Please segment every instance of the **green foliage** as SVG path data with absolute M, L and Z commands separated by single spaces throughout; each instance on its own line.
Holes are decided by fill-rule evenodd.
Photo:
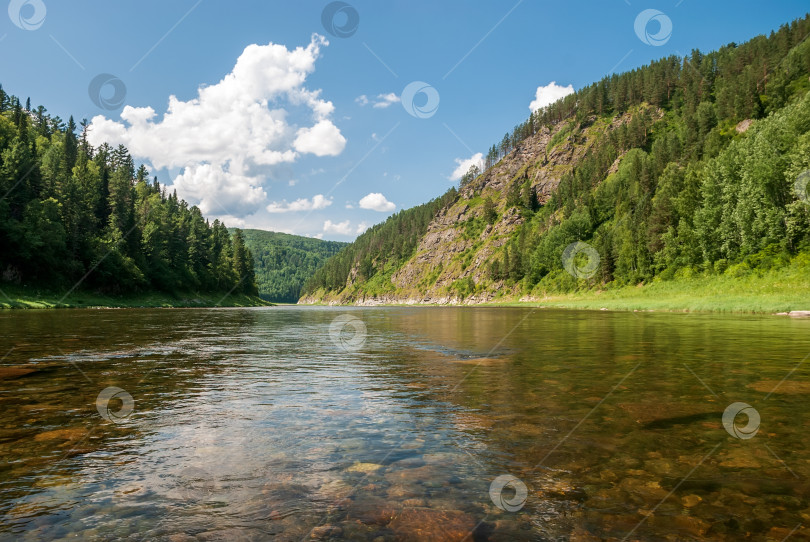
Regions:
M 524 182 L 521 188 L 519 205 L 523 210 L 534 213 L 540 207 L 535 189 L 532 187 L 530 179 L 527 178 Z
M 572 286 L 562 268 L 561 253 L 571 242 L 586 241 L 601 255 L 597 279 L 603 284 L 638 284 L 658 277 L 673 278 L 700 271 L 735 274 L 757 272 L 785 265 L 791 255 L 810 247 L 810 206 L 791 191 L 800 172 L 810 169 L 810 96 L 806 93 L 810 64 L 810 46 L 800 40 L 810 31 L 810 16 L 781 28 L 776 34 L 706 55 L 696 52 L 686 59 L 667 58 L 629 73 L 612 76 L 532 115 L 527 124 L 553 127 L 558 121 L 567 123 L 553 135 L 550 147 L 572 135 L 576 141 L 577 127 L 593 122 L 588 116 L 629 112 L 631 117 L 592 145 L 584 159 L 563 178 L 547 205 L 522 226 L 489 265 L 493 280 L 522 281 L 527 290 L 537 286 L 549 291 L 569 291 Z M 528 200 L 518 194 L 516 182 L 506 189 L 506 205 L 527 207 Z M 736 123 L 743 118 L 758 119 L 743 137 L 737 133 Z M 608 167 L 625 151 L 617 173 L 607 176 Z M 768 84 L 751 80 L 753 73 L 771 73 Z M 519 137 L 498 148 L 510 151 L 522 142 Z M 659 106 L 665 115 L 657 120 L 647 104 Z M 518 129 L 513 134 L 532 134 L 540 128 Z M 780 98 L 767 99 L 772 91 Z
M 498 217 L 498 214 L 494 204 L 490 197 L 486 197 L 483 201 L 483 220 L 488 224 L 494 224 Z
M 266 300 L 283 303 L 295 303 L 301 296 L 301 291 L 304 283 L 330 257 L 334 255 L 347 245 L 346 243 L 328 241 L 280 233 L 248 229 L 242 231 L 245 245 L 249 248 L 254 257 L 256 279 L 259 295 Z
M 468 185 L 474 181 L 481 173 L 480 169 L 477 165 L 473 164 L 464 175 L 460 178 L 460 187 L 464 187 Z
M 552 149 L 560 143 L 569 136 L 570 136 L 575 126 L 575 122 L 570 121 L 557 131 L 551 138 L 548 144 L 547 148 Z
M 577 289 L 570 275 L 564 272 L 560 282 L 543 290 L 548 284 L 538 285 L 533 295 L 545 297 L 542 302 L 542 306 L 553 307 L 623 310 L 640 310 L 711 311 L 771 314 L 804 309 L 810 305 L 810 254 L 800 254 L 792 259 L 786 266 L 765 271 L 760 274 L 752 271 L 744 264 L 735 264 L 736 269 L 720 274 L 708 274 L 696 273 L 685 268 L 670 280 L 658 280 L 642 285 L 602 288 L 598 291 Z M 571 281 L 566 289 L 565 280 Z M 543 293 L 551 293 L 548 298 Z
M 519 181 L 515 180 L 510 183 L 506 193 L 506 208 L 518 207 L 521 203 L 520 192 L 520 186 Z
M 151 183 L 143 165 L 136 170 L 131 156 L 123 146 L 114 149 L 105 144 L 95 149 L 88 144 L 84 134 L 76 136 L 76 125 L 71 117 L 66 125 L 57 117 L 49 117 L 41 106 L 34 111 L 21 106 L 19 99 L 0 91 L 0 193 L 5 195 L 0 202 L 0 275 L 3 281 L 55 290 L 90 289 L 103 294 L 129 294 L 154 291 L 171 292 L 227 292 L 256 295 L 251 254 L 236 231 L 233 241 L 224 226 L 217 221 L 210 225 L 198 209 L 170 194 L 155 181 Z
M 479 237 L 486 227 L 488 223 L 485 217 L 471 217 L 464 222 L 463 236 L 467 239 L 475 239 Z
M 471 294 L 475 293 L 475 284 L 471 277 L 464 277 L 453 282 L 450 287 L 451 292 L 455 293 L 457 295 L 462 299 L 468 298 Z
M 554 222 L 535 220 L 527 226 L 533 233 L 529 287 L 542 281 L 546 276 L 563 268 L 560 256 L 568 244 L 577 240 L 588 241 L 601 256 L 600 277 L 604 283 L 633 284 L 651 280 L 658 275 L 672 279 L 680 269 L 699 268 L 715 272 L 739 274 L 752 269 L 766 269 L 785 264 L 790 256 L 810 242 L 808 223 L 810 207 L 793 192 L 793 181 L 808 164 L 807 150 L 810 139 L 810 94 L 757 122 L 745 136 L 734 139 L 716 157 L 689 161 L 676 154 L 659 157 L 661 146 L 680 147 L 661 142 L 678 133 L 674 128 L 680 118 L 666 120 L 657 128 L 650 152 L 635 148 L 625 155 L 617 172 L 594 186 L 602 172 L 594 163 L 598 152 L 585 159 L 560 185 L 551 203 L 564 213 Z M 582 171 L 594 171 L 597 177 L 590 180 Z

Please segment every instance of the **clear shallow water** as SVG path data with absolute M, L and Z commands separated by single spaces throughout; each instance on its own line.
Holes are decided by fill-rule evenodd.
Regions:
M 810 321 L 762 317 L 557 311 L 516 308 L 399 308 L 355 309 L 281 307 L 257 309 L 10 311 L 0 315 L 0 432 L 0 540 L 309 540 L 315 538 L 341 540 L 697 540 L 808 540 L 810 520 L 810 361 Z M 761 420 L 752 438 L 737 438 L 723 426 L 722 414 L 734 401 L 752 405 Z M 490 484 L 501 475 L 515 476 L 526 488 L 525 502 L 508 487 L 493 501 Z M 362 320 L 367 331 L 363 341 L 346 328 L 337 336 L 329 327 L 341 314 Z M 110 386 L 124 390 L 99 411 L 98 395 Z M 746 415 L 739 415 L 736 433 L 745 437 Z

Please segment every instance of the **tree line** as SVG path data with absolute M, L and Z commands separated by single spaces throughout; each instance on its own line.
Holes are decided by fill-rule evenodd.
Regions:
M 57 116 L 50 116 L 42 105 L 32 110 L 29 98 L 23 107 L 18 97 L 7 94 L 0 85 L 0 271 L 3 281 L 30 286 L 57 289 L 79 286 L 105 293 L 115 293 L 157 290 L 168 292 L 235 292 L 255 295 L 257 291 L 251 254 L 240 231 L 230 234 L 224 224 L 216 220 L 211 224 L 196 206 L 191 206 L 150 177 L 144 165 L 137 168 L 125 146 L 113 148 L 106 144 L 93 148 L 87 141 L 87 122 L 78 130 L 72 116 L 66 123 Z
M 798 86 L 806 86 L 800 76 L 810 70 L 810 60 L 800 51 L 794 51 L 810 34 L 810 15 L 782 26 L 768 36 L 760 35 L 743 44 L 731 43 L 707 55 L 695 49 L 687 57 L 669 56 L 628 72 L 612 74 L 557 101 L 532 113 L 527 120 L 517 125 L 487 151 L 484 169 L 488 169 L 544 127 L 549 129 L 572 118 L 581 121 L 589 114 L 621 114 L 642 103 L 677 111 L 683 118 L 690 132 L 686 134 L 687 148 L 694 149 L 696 135 L 714 121 L 753 119 L 761 118 L 785 106 Z

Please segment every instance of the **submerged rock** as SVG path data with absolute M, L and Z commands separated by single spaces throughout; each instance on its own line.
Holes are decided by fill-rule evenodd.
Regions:
M 343 534 L 343 530 L 341 527 L 332 525 L 322 525 L 314 528 L 310 534 L 310 539 L 324 539 L 332 537 L 339 537 Z
M 746 448 L 732 449 L 720 462 L 718 466 L 730 468 L 761 468 L 762 465 L 760 461 L 755 457 L 753 452 Z
M 692 494 L 694 495 L 688 495 L 684 496 L 681 500 L 684 506 L 688 508 L 694 507 L 702 501 L 702 497 Z
M 9 380 L 19 378 L 37 372 L 38 370 L 34 368 L 21 366 L 12 366 L 10 367 L 0 367 L 0 380 Z
M 380 469 L 384 466 L 379 464 L 374 463 L 370 463 L 358 462 L 346 469 L 348 473 L 349 472 L 358 472 L 367 474 L 375 471 Z
M 399 540 L 450 541 L 459 541 L 469 538 L 478 523 L 473 516 L 464 512 L 450 510 L 446 511 L 423 508 L 414 508 L 401 511 L 387 526 L 393 530 Z
M 78 427 L 76 428 L 71 428 L 52 430 L 37 434 L 33 440 L 40 441 L 61 440 L 72 441 L 81 439 L 90 432 L 84 427 Z

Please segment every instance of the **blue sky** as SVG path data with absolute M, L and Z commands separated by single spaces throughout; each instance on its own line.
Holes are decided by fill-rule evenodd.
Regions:
M 0 13 L 0 80 L 6 91 L 46 106 L 53 115 L 93 120 L 94 142 L 107 139 L 128 144 L 139 162 L 145 162 L 162 183 L 176 187 L 182 197 L 230 225 L 262 228 L 345 241 L 392 213 L 424 202 L 447 191 L 459 162 L 482 152 L 528 115 L 537 90 L 552 83 L 579 88 L 613 71 L 621 72 L 670 54 L 688 54 L 694 47 L 706 51 L 768 32 L 808 11 L 807 1 L 731 2 L 604 0 L 586 2 L 353 0 L 337 6 L 326 0 L 225 2 L 216 0 L 100 1 L 11 0 L 7 17 Z M 633 27 L 640 12 L 656 9 L 673 25 L 657 45 Z M 436 107 L 423 92 L 403 104 L 400 100 L 406 87 L 424 89 L 426 84 Z M 660 16 L 641 26 L 654 38 L 660 31 Z M 329 7 L 334 14 L 330 28 L 323 27 L 323 12 Z M 171 95 L 176 96 L 174 113 L 164 119 Z M 102 94 L 91 97 L 89 89 L 94 78 Z

